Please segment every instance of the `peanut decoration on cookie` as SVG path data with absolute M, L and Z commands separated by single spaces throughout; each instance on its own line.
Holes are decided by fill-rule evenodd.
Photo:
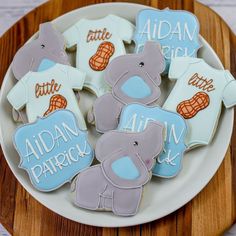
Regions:
M 108 42 L 104 42 L 99 45 L 99 46 L 96 53 L 90 58 L 89 63 L 90 66 L 93 70 L 98 71 L 103 71 L 107 66 L 109 62 L 109 60 L 114 53 L 115 49 L 114 45 L 112 43 Z
M 67 102 L 66 98 L 59 94 L 57 94 L 53 95 L 50 99 L 50 102 L 49 107 L 46 112 L 45 112 L 43 116 L 47 116 L 50 113 L 58 109 L 65 109 L 67 106 Z
M 209 105 L 210 101 L 208 94 L 207 94 L 204 92 L 198 92 L 198 93 L 194 95 L 191 99 L 181 102 L 177 107 L 177 112 L 181 115 L 186 119 L 188 119 L 192 118 L 200 111 L 204 109 Z

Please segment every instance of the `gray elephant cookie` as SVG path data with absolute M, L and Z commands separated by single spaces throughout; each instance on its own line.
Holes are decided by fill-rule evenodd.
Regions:
M 14 57 L 12 64 L 12 70 L 14 75 L 17 80 L 19 80 L 26 74 L 30 71 L 37 72 L 43 60 L 45 61 L 43 67 L 48 66 L 53 63 L 58 63 L 62 64 L 69 65 L 69 60 L 67 55 L 65 51 L 65 44 L 63 36 L 55 29 L 50 22 L 46 22 L 48 23 L 41 24 L 39 30 L 39 34 L 38 38 L 26 44 L 20 48 Z
M 12 70 L 14 75 L 17 80 L 19 80 L 26 74 L 30 71 L 36 72 L 38 71 L 45 70 L 51 67 L 56 63 L 64 64 L 69 66 L 69 60 L 65 51 L 65 45 L 64 38 L 53 26 L 50 22 L 40 24 L 39 30 L 39 34 L 38 38 L 26 44 L 20 48 L 14 57 L 12 64 Z M 28 123 L 27 117 L 24 111 L 17 111 L 12 108 L 12 114 L 14 121 L 19 122 Z
M 85 170 L 78 175 L 74 183 L 73 189 L 74 193 L 74 203 L 79 207 L 91 210 L 105 210 L 112 211 L 114 214 L 122 216 L 131 216 L 136 214 L 140 205 L 144 185 L 150 181 L 151 177 L 151 171 L 155 161 L 155 157 L 160 153 L 163 147 L 163 137 L 164 125 L 158 122 L 149 122 L 145 130 L 138 133 L 130 133 L 114 130 L 115 131 L 110 131 L 101 136 L 96 145 L 95 154 L 96 152 L 96 157 L 101 163 Z
M 161 82 L 160 74 L 165 70 L 165 61 L 159 44 L 153 41 L 147 41 L 142 52 L 137 54 L 129 54 L 120 56 L 112 60 L 106 70 L 104 79 L 112 87 L 112 92 L 104 95 L 96 99 L 92 110 L 88 113 L 87 117 L 88 123 L 95 123 L 97 131 L 103 133 L 109 130 L 113 130 L 117 127 L 120 114 L 123 107 L 128 104 L 136 102 L 146 105 L 149 105 L 157 101 L 161 94 L 159 86 Z

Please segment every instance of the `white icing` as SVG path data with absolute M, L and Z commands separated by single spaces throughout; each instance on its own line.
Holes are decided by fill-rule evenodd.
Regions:
M 177 136 L 175 126 L 176 125 L 172 124 L 170 130 L 169 134 L 169 138 L 168 142 L 170 143 L 171 141 L 171 137 L 173 137 L 173 139 L 176 145 L 178 144 L 183 134 L 184 130 L 184 128 L 182 129 L 180 134 L 178 138 Z
M 66 159 L 66 155 L 63 153 L 61 153 L 59 154 L 54 157 L 55 161 L 56 161 L 55 166 L 59 167 L 60 170 L 62 170 L 64 166 L 65 167 L 68 166 L 68 163 L 64 163 Z M 62 157 L 61 159 L 60 161 L 60 157 Z
M 131 132 L 135 132 L 135 131 L 139 132 L 145 129 L 149 121 L 155 121 L 155 119 L 153 118 L 141 116 L 139 118 L 137 113 L 134 113 L 124 126 L 123 130 Z M 171 124 L 166 121 L 164 121 L 165 129 L 166 131 L 164 135 L 164 142 L 168 142 L 169 143 L 173 142 L 177 145 L 178 145 L 183 135 L 185 128 L 184 130 L 184 126 L 180 132 L 179 133 L 176 129 L 175 124 Z M 174 160 L 180 156 L 180 153 L 172 154 L 176 151 L 170 149 L 166 150 L 164 148 L 164 153 L 167 153 L 167 157 L 163 158 L 165 159 L 159 159 L 164 157 L 161 155 L 157 158 L 157 162 L 161 164 L 165 162 L 165 163 L 170 165 L 175 166 Z M 166 149 L 166 144 L 165 147 Z
M 191 56 L 195 53 L 194 49 L 191 53 L 189 51 L 190 49 L 186 47 L 173 47 L 166 45 L 164 45 L 160 48 L 162 48 L 162 52 L 165 58 L 168 59 L 174 58 L 178 56 L 178 54 L 179 56 L 181 51 L 181 56 L 185 57 L 190 56 Z M 166 56 L 168 55 L 170 54 L 170 56 Z
M 42 172 L 46 178 L 47 175 L 47 172 L 50 172 L 48 173 L 53 174 L 53 172 L 50 168 L 47 163 L 44 162 L 42 165 L 43 167 L 43 172 Z
M 41 155 L 43 155 L 43 152 L 38 141 L 39 140 L 35 140 L 35 143 Z M 35 136 L 32 137 L 35 138 Z
M 75 151 L 75 148 L 73 147 L 71 147 L 68 151 L 69 158 L 74 161 L 75 161 L 77 160 L 73 157 L 72 152 L 73 151 Z
M 42 174 L 42 166 L 40 165 L 36 165 L 30 169 L 34 178 L 37 183 L 41 182 L 39 180 L 39 178 Z M 36 176 L 35 170 L 36 168 L 40 168 L 40 172 L 39 173 L 41 174 L 37 175 Z
M 172 39 L 175 34 L 178 36 L 178 40 L 181 41 L 182 40 L 181 37 L 181 31 L 180 22 L 177 22 L 175 28 L 173 30 L 171 36 L 170 34 L 170 39 Z
M 44 130 L 42 131 L 38 134 L 38 137 L 44 149 L 47 153 L 51 151 L 54 147 L 54 141 L 51 146 L 52 147 L 48 147 L 45 142 L 43 137 L 41 136 L 47 134 L 51 139 L 52 141 L 53 139 L 53 135 L 51 134 L 52 133 L 46 130 Z M 38 143 L 38 140 L 34 141 Z M 44 155 L 41 153 L 40 151 L 41 155 Z M 38 146 L 39 146 L 38 148 L 41 146 L 37 145 Z
M 138 32 L 141 40 L 142 40 L 143 37 L 147 37 L 148 40 L 153 40 L 155 39 L 160 40 L 168 38 L 171 40 L 173 39 L 174 35 L 177 35 L 178 40 L 181 41 L 188 40 L 193 41 L 197 28 L 197 24 L 190 32 L 190 30 L 187 22 L 181 23 L 183 22 L 177 21 L 173 26 L 169 21 L 165 20 L 159 20 L 158 22 L 156 18 L 153 23 L 149 17 L 144 25 L 143 29 Z M 168 27 L 168 28 L 167 32 L 163 33 L 163 28 L 166 28 L 164 27 Z
M 145 23 L 142 29 L 140 29 L 138 33 L 139 35 L 139 42 L 136 50 L 139 51 L 144 46 L 143 42 L 147 40 L 156 40 L 158 41 L 167 39 L 171 41 L 178 40 L 176 41 L 183 42 L 188 40 L 193 41 L 197 31 L 198 27 L 196 24 L 192 29 L 187 22 L 183 22 L 179 21 L 172 23 L 167 20 L 158 20 L 156 19 L 152 20 L 148 18 Z M 177 47 L 177 45 L 172 45 L 170 44 L 166 45 L 162 44 L 161 46 L 164 57 L 168 60 L 180 56 L 184 57 L 189 56 L 195 56 L 195 50 L 190 47 L 186 46 L 186 47 L 182 46 Z
M 55 124 L 55 128 L 56 134 L 54 139 L 56 140 L 58 148 L 60 146 L 59 141 L 59 140 L 61 137 L 64 142 L 65 142 L 69 141 L 68 140 L 65 135 L 60 128 L 56 125 Z
M 39 157 L 37 153 L 33 147 L 30 141 L 28 140 L 30 139 L 26 139 L 26 143 L 25 141 L 26 147 L 26 152 L 25 159 L 26 157 L 29 163 L 30 159 L 30 155 L 31 157 L 32 155 L 38 159 L 39 161 Z M 29 150 L 30 148 L 30 152 Z
M 48 161 L 53 169 L 54 172 L 57 173 L 57 170 L 52 161 L 52 159 L 48 159 Z
M 160 157 L 160 155 L 159 157 L 158 155 L 157 162 L 161 164 L 165 162 L 167 164 L 174 166 L 177 164 L 173 162 L 175 161 L 174 160 L 181 154 L 179 153 L 177 153 L 173 156 L 171 156 L 171 152 L 173 151 L 169 150 L 168 151 L 167 157 L 161 160 Z M 163 151 L 166 153 L 166 150 Z
M 78 143 L 73 147 L 71 147 L 63 152 L 57 154 L 57 155 L 53 156 L 40 164 L 34 165 L 31 169 L 32 175 L 37 183 L 41 182 L 40 181 L 40 177 L 43 173 L 45 177 L 50 174 L 51 175 L 53 175 L 59 171 L 61 171 L 68 166 L 73 165 L 73 163 L 78 162 L 79 162 L 81 158 L 85 157 L 91 153 L 91 149 L 90 151 L 88 144 L 87 146 L 87 141 L 85 141 L 84 144 L 85 145 Z M 36 173 L 36 169 L 37 171 L 39 168 L 39 174 Z
M 164 39 L 164 38 L 168 37 L 168 36 L 171 32 L 171 25 L 168 21 L 164 20 L 163 21 L 159 21 L 159 25 L 157 33 L 157 37 L 160 41 L 160 39 Z M 163 26 L 163 24 L 165 24 L 169 27 L 169 31 L 164 35 L 161 34 L 161 30 Z M 157 26 L 156 22 L 154 25 L 154 28 L 158 27 Z
M 151 21 L 149 17 L 148 19 L 144 26 L 142 31 L 139 31 L 139 33 L 141 37 L 140 37 L 141 39 L 146 36 L 148 40 L 151 40 L 152 39 L 151 34 L 151 29 L 150 25 Z M 155 38 L 155 35 L 153 35 L 153 38 Z
M 124 127 L 123 129 L 126 131 L 134 132 L 135 131 L 139 132 L 145 129 L 149 121 L 154 121 L 156 120 L 152 118 L 148 118 L 141 116 L 141 119 L 140 117 L 139 122 L 137 122 L 137 118 L 138 114 L 137 113 L 133 113 L 135 114 L 129 119 L 127 123 Z
M 91 149 L 89 152 L 86 152 L 87 148 L 87 143 L 85 140 L 85 143 L 83 151 L 81 150 L 79 144 L 76 145 L 77 149 L 79 152 L 79 156 L 81 157 L 85 157 L 85 156 L 90 154 L 91 153 Z
M 68 125 L 63 122 L 62 125 L 65 130 L 65 131 L 70 139 L 71 141 L 72 139 L 73 138 L 69 135 L 72 134 L 77 137 L 78 135 L 79 137 L 79 131 L 75 123 L 76 122 L 73 122 L 74 130 L 69 127 Z
M 183 40 L 186 40 L 186 35 L 187 33 L 188 37 L 190 40 L 191 42 L 194 38 L 194 36 L 197 30 L 197 26 L 196 24 L 193 31 L 192 32 L 192 36 L 189 30 L 189 28 L 187 22 L 185 22 L 184 25 L 184 31 Z
M 33 140 L 26 139 L 25 143 L 25 147 L 26 153 L 23 157 L 27 158 L 28 162 L 30 161 L 30 156 L 33 155 L 38 159 L 39 159 L 39 157 L 37 153 L 38 152 L 43 156 L 45 152 L 50 153 L 55 147 L 56 144 L 58 148 L 59 146 L 60 148 L 60 142 L 68 142 L 68 141 L 73 139 L 72 135 L 77 137 L 78 135 L 79 137 L 79 131 L 75 123 L 72 123 L 74 127 L 70 127 L 66 124 L 62 122 L 61 127 L 60 127 L 56 125 L 54 126 L 54 130 L 55 132 L 53 133 L 47 130 L 43 130 L 37 134 L 33 136 Z M 79 151 L 83 156 L 83 151 Z
M 82 143 L 75 143 L 68 147 L 64 150 L 63 144 L 74 140 L 74 138 L 79 136 L 80 134 L 75 122 L 69 124 L 63 123 L 59 125 L 54 125 L 52 131 L 46 130 L 46 129 L 41 131 L 37 134 L 33 136 L 31 140 L 26 139 L 25 143 L 25 147 L 26 153 L 23 157 L 27 158 L 28 162 L 32 161 L 31 156 L 42 162 L 35 164 L 29 169 L 32 173 L 33 179 L 38 183 L 40 183 L 40 178 L 42 175 L 45 177 L 52 175 L 61 171 L 74 163 L 79 162 L 81 158 L 87 157 L 87 155 L 90 155 L 92 150 L 90 148 L 86 140 Z M 43 158 L 46 153 L 50 156 L 45 161 Z M 41 155 L 41 157 L 38 156 Z

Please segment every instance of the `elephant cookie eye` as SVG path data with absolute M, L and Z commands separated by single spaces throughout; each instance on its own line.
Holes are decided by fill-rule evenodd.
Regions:
M 140 62 L 139 65 L 141 67 L 145 66 L 144 65 L 144 62 Z
M 45 46 L 43 43 L 41 46 L 42 49 L 46 47 Z
M 136 146 L 138 146 L 138 142 L 136 141 L 134 141 L 133 145 Z

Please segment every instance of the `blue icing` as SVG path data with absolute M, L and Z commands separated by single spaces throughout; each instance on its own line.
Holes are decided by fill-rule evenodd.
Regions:
M 139 176 L 139 171 L 134 164 L 130 157 L 126 156 L 125 156 L 113 162 L 111 166 L 114 173 L 119 177 L 123 179 L 129 180 L 133 180 L 138 178 Z
M 143 98 L 150 96 L 151 92 L 150 88 L 149 87 L 144 81 L 141 77 L 137 76 L 132 76 L 134 77 L 129 78 L 121 87 L 122 92 L 128 96 L 134 98 L 138 99 Z
M 185 56 L 196 57 L 197 50 L 200 46 L 198 38 L 199 34 L 199 23 L 195 15 L 189 12 L 184 11 L 164 10 L 152 10 L 146 9 L 140 11 L 136 19 L 136 29 L 135 33 L 134 38 L 136 45 L 135 52 L 140 52 L 142 49 L 146 41 L 151 40 L 157 41 L 161 44 L 162 50 L 166 60 L 166 71 L 168 70 L 170 62 L 172 57 L 178 57 Z
M 164 149 L 157 159 L 157 162 L 153 170 L 153 175 L 164 177 L 172 177 L 176 175 L 180 171 L 182 162 L 183 154 L 186 149 L 184 141 L 186 136 L 187 129 L 186 124 L 184 120 L 181 116 L 176 113 L 170 112 L 163 109 L 159 107 L 150 107 L 139 104 L 129 104 L 123 108 L 120 119 L 118 130 L 123 130 L 131 132 L 140 132 L 144 130 L 149 120 L 150 121 L 159 121 L 165 124 L 166 129 L 166 133 L 164 141 Z
M 94 153 L 87 139 L 87 132 L 80 130 L 77 125 L 77 121 L 73 113 L 67 110 L 57 110 L 45 118 L 37 120 L 36 122 L 19 127 L 16 131 L 14 137 L 14 144 L 20 156 L 21 161 L 19 166 L 27 171 L 30 177 L 32 183 L 38 190 L 45 191 L 50 191 L 55 189 L 68 182 L 77 174 L 92 163 Z
M 48 59 L 43 59 L 40 64 L 37 71 L 39 72 L 44 71 L 54 66 L 56 63 Z

